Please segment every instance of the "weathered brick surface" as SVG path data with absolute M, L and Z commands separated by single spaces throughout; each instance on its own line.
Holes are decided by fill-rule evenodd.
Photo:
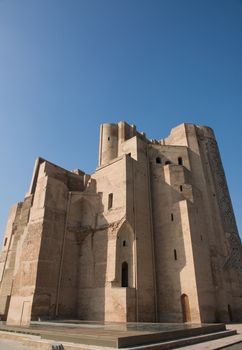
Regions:
M 0 312 L 9 324 L 26 325 L 31 319 L 76 318 L 90 320 L 115 321 L 178 322 L 186 321 L 203 322 L 238 320 L 242 314 L 242 296 L 241 245 L 217 144 L 212 129 L 184 123 L 172 130 L 169 137 L 160 141 L 148 139 L 134 127 L 122 122 L 118 124 L 102 124 L 100 132 L 99 166 L 91 176 L 77 169 L 72 172 L 57 166 L 41 158 L 37 160 L 29 192 L 23 202 L 11 208 L 0 259 Z

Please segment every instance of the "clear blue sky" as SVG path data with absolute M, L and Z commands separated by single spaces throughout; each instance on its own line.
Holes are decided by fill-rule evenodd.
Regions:
M 140 131 L 145 131 L 148 137 L 157 139 L 167 136 L 171 128 L 183 122 L 207 125 L 214 128 L 220 149 L 240 232 L 242 234 L 242 215 L 241 208 L 242 188 L 241 184 L 242 162 L 242 0 L 20 0 L 0 0 L 0 224 L 0 231 L 3 235 L 9 206 L 22 199 L 29 186 L 36 157 L 41 156 L 68 169 L 79 168 L 87 172 L 93 171 L 97 164 L 99 124 L 103 122 L 116 122 L 123 120 L 136 124 Z

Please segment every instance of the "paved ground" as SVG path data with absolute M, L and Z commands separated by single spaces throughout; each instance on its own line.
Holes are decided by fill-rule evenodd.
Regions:
M 225 338 L 193 345 L 179 348 L 181 350 L 214 350 L 218 349 L 229 350 L 242 350 L 242 324 L 234 324 L 232 325 L 227 325 L 227 329 L 237 329 L 238 334 L 237 335 Z M 38 350 L 37 347 L 30 346 L 26 346 L 15 340 L 0 339 L 0 350 Z M 86 345 L 84 349 L 95 350 L 100 350 L 101 347 L 90 346 Z M 236 342 L 238 344 L 231 345 Z M 107 348 L 102 348 L 103 350 Z M 113 348 L 108 349 L 110 350 Z
M 234 345 L 224 348 L 227 350 L 241 350 L 242 346 L 242 343 Z
M 36 348 L 31 347 L 22 345 L 20 342 L 9 340 L 0 339 L 0 350 L 36 350 Z
M 12 334 L 19 334 L 20 331 L 24 336 L 24 332 L 33 336 L 40 336 L 44 339 L 50 341 L 90 345 L 95 347 L 110 347 L 115 348 L 119 344 L 120 347 L 129 347 L 142 345 L 148 342 L 161 342 L 167 340 L 175 340 L 178 333 L 182 339 L 183 338 L 194 336 L 207 332 L 209 333 L 214 332 L 224 331 L 224 326 L 220 324 L 199 325 L 195 324 L 170 324 L 134 323 L 108 323 L 106 324 L 94 322 L 39 322 L 32 322 L 30 326 L 25 328 L 21 327 L 13 327 L 2 324 L 0 328 L 1 331 L 7 331 Z

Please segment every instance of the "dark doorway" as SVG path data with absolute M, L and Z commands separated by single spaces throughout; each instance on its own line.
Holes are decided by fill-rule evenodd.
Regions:
M 232 312 L 231 306 L 228 304 L 228 310 L 229 320 L 232 321 L 233 321 Z
M 183 322 L 190 322 L 191 320 L 190 309 L 188 296 L 186 294 L 182 294 L 181 297 L 181 302 L 183 317 Z
M 127 262 L 123 262 L 122 265 L 122 275 L 121 279 L 122 283 L 121 286 L 124 287 L 128 287 L 128 264 Z

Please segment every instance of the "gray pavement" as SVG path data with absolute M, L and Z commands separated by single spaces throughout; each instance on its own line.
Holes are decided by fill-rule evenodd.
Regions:
M 242 348 L 242 343 L 238 344 L 237 344 L 229 346 L 223 349 L 226 350 L 241 350 Z
M 238 334 L 236 335 L 224 338 L 192 345 L 178 348 L 181 350 L 219 350 L 217 349 L 226 350 L 242 350 L 242 324 L 231 324 L 227 325 L 227 329 L 237 329 Z M 41 348 L 39 347 L 27 346 L 21 343 L 21 341 L 11 340 L 0 338 L 0 350 L 37 350 Z M 95 346 L 85 345 L 86 346 L 79 345 L 80 349 L 93 350 L 114 350 L 114 348 L 99 347 Z
M 0 350 L 37 350 L 37 348 L 26 346 L 22 344 L 21 343 L 21 342 L 14 341 L 12 340 L 0 339 Z

